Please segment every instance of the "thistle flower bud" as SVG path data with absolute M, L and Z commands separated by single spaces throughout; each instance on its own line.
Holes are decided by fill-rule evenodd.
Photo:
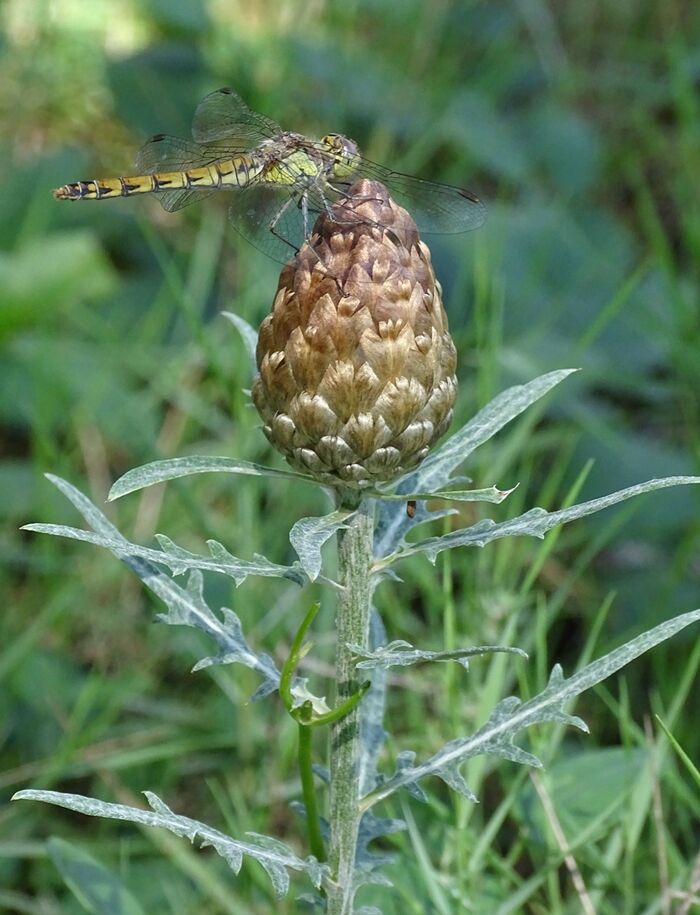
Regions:
M 307 472 L 326 482 L 355 486 L 389 480 L 416 466 L 450 423 L 456 392 L 456 355 L 427 246 L 421 241 L 413 218 L 390 198 L 383 184 L 362 179 L 353 185 L 348 199 L 318 218 L 311 238 L 282 270 L 272 310 L 260 327 L 257 351 L 258 374 L 253 387 L 253 400 L 263 420 L 265 435 L 294 468 Z

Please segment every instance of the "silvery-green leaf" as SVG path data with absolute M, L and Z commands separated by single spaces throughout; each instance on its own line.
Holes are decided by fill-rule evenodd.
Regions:
M 321 895 L 310 893 L 304 893 L 296 897 L 296 901 L 305 905 L 304 911 L 325 911 L 326 905 L 325 906 L 326 900 Z
M 405 503 L 397 502 L 382 498 L 377 501 L 377 508 L 374 541 L 374 554 L 376 559 L 381 559 L 393 553 L 405 537 L 408 531 L 428 522 L 434 521 L 457 513 L 457 508 L 444 508 L 437 510 L 428 510 L 424 501 L 417 501 L 414 515 L 410 518 L 407 513 Z
M 285 479 L 294 482 L 302 482 L 319 485 L 312 477 L 288 470 L 271 468 L 254 463 L 226 457 L 195 455 L 152 462 L 129 470 L 112 485 L 108 498 L 111 502 L 125 495 L 162 482 L 195 474 L 212 472 L 254 476 L 261 476 Z
M 249 359 L 251 371 L 251 378 L 255 375 L 257 371 L 256 353 L 258 338 L 258 334 L 254 327 L 241 317 L 234 313 L 225 311 L 221 314 L 230 321 L 238 331 L 246 349 Z
M 360 704 L 360 752 L 358 762 L 358 775 L 359 797 L 363 796 L 382 783 L 377 770 L 378 758 L 385 741 L 386 735 L 383 724 L 386 696 L 387 671 L 378 667 L 371 671 L 371 686 Z M 361 817 L 356 846 L 355 868 L 353 878 L 353 893 L 365 883 L 375 883 L 383 878 L 379 870 L 392 861 L 394 856 L 383 851 L 376 851 L 369 848 L 370 842 L 406 828 L 404 821 L 396 819 L 377 818 L 371 810 L 366 810 Z M 378 611 L 373 607 L 370 623 L 369 644 L 372 649 L 383 643 L 387 635 Z M 410 753 L 406 764 L 411 764 L 416 756 Z M 424 796 L 418 788 L 418 796 Z
M 243 634 L 240 620 L 235 612 L 225 607 L 221 609 L 221 621 L 204 600 L 202 574 L 198 571 L 191 572 L 185 590 L 162 573 L 155 570 L 156 577 L 149 574 L 143 581 L 165 601 L 169 608 L 168 613 L 157 615 L 160 621 L 173 625 L 188 625 L 203 631 L 214 639 L 219 649 L 217 656 L 203 658 L 192 669 L 196 671 L 217 664 L 241 663 L 265 677 L 265 685 L 268 693 L 277 687 L 280 675 L 273 661 L 268 655 L 252 651 Z
M 359 709 L 360 747 L 358 763 L 358 777 L 359 795 L 364 796 L 376 786 L 378 774 L 378 759 L 386 738 L 386 732 L 383 725 L 385 711 L 387 675 L 381 668 L 375 668 L 370 675 L 372 685 L 363 697 Z M 371 650 L 383 643 L 386 638 L 386 632 L 379 612 L 373 606 L 370 619 L 369 644 Z
M 307 685 L 308 681 L 306 678 L 297 678 L 291 688 L 291 693 L 293 701 L 293 708 L 297 708 L 301 706 L 306 702 L 310 702 L 314 713 L 318 715 L 323 715 L 331 711 L 325 697 L 319 697 L 310 692 Z
M 397 753 L 396 764 L 396 772 L 393 778 L 386 784 L 391 785 L 397 780 L 401 780 L 401 786 L 416 799 L 423 803 L 428 803 L 428 796 L 412 775 L 416 768 L 414 765 L 416 757 L 415 751 L 405 750 Z M 369 809 L 371 805 L 362 803 L 364 808 Z M 378 790 L 381 791 L 385 790 L 384 785 Z
M 524 385 L 513 386 L 500 394 L 423 461 L 419 468 L 391 484 L 391 491 L 405 488 L 404 481 L 410 481 L 408 485 L 412 491 L 428 492 L 446 485 L 452 472 L 478 447 L 489 439 L 507 424 L 577 369 L 565 369 L 543 375 Z
M 187 603 L 169 601 L 170 613 L 158 616 L 162 621 L 172 624 L 191 625 L 206 632 L 214 638 L 219 648 L 218 655 L 201 659 L 194 667 L 193 672 L 217 664 L 241 663 L 263 675 L 264 681 L 256 691 L 254 699 L 271 693 L 278 686 L 280 675 L 273 661 L 267 654 L 254 652 L 249 646 L 243 634 L 240 619 L 234 611 L 225 607 L 221 608 L 222 623 L 208 606 L 203 597 L 203 585 L 201 572 L 193 570 L 190 574 L 186 592 L 189 599 Z
M 291 529 L 289 537 L 291 544 L 299 557 L 301 566 L 311 581 L 315 581 L 320 573 L 322 566 L 322 559 L 321 550 L 324 544 L 339 530 L 345 527 L 348 520 L 356 512 L 343 509 L 339 509 L 325 516 L 304 518 L 296 522 Z
M 438 775 L 450 788 L 473 803 L 477 803 L 477 797 L 467 784 L 459 770 L 460 762 L 453 764 L 448 764 L 440 768 Z
M 328 768 L 316 763 L 312 763 L 312 769 L 315 775 L 326 785 L 330 785 L 331 778 L 330 777 L 330 772 Z
M 73 504 L 98 534 L 102 539 L 99 545 L 107 545 L 143 582 L 155 594 L 167 605 L 168 612 L 157 616 L 161 621 L 173 625 L 189 625 L 202 631 L 214 640 L 219 650 L 218 656 L 201 660 L 193 669 L 197 670 L 215 663 L 241 663 L 261 674 L 264 679 L 253 698 L 268 694 L 277 687 L 280 675 L 271 658 L 250 649 L 242 633 L 237 615 L 226 607 L 221 610 L 223 620 L 219 618 L 204 600 L 202 576 L 198 569 L 191 572 L 185 588 L 179 585 L 172 578 L 143 557 L 134 554 L 133 547 L 107 518 L 77 489 L 62 479 L 49 475 L 50 479 Z
M 695 610 L 678 616 L 651 629 L 599 659 L 592 662 L 569 678 L 564 678 L 560 665 L 555 665 L 547 685 L 542 692 L 522 704 L 516 697 L 508 697 L 498 704 L 486 723 L 473 736 L 452 740 L 423 763 L 414 766 L 415 754 L 404 752 L 398 756 L 396 773 L 360 801 L 360 808 L 366 810 L 401 788 L 412 789 L 418 780 L 430 775 L 438 776 L 455 788 L 455 769 L 468 759 L 482 755 L 495 755 L 531 766 L 541 765 L 537 758 L 513 744 L 514 737 L 532 725 L 551 722 L 564 722 L 584 730 L 588 729 L 581 719 L 567 713 L 563 707 L 567 702 L 606 679 L 639 656 L 700 619 L 700 610 Z
M 536 507 L 517 517 L 504 522 L 497 523 L 490 519 L 485 519 L 470 527 L 443 535 L 426 539 L 416 544 L 405 545 L 383 562 L 387 563 L 419 553 L 425 554 L 433 563 L 438 554 L 444 550 L 461 546 L 482 546 L 494 540 L 509 536 L 532 536 L 541 538 L 554 527 L 573 521 L 637 496 L 663 488 L 700 483 L 700 476 L 675 476 L 645 482 L 559 511 L 549 512 L 542 508 Z
M 213 556 L 208 557 L 193 553 L 180 547 L 164 535 L 155 534 L 162 547 L 161 551 L 132 543 L 121 537 L 112 537 L 62 525 L 48 524 L 27 524 L 22 529 L 78 540 L 107 548 L 121 559 L 136 557 L 167 566 L 176 576 L 192 569 L 215 572 L 229 576 L 239 585 L 249 576 L 280 577 L 302 584 L 307 580 L 299 565 L 283 566 L 275 564 L 263 557 L 257 557 L 255 561 L 242 560 L 227 552 L 223 546 L 213 541 L 208 542 Z
M 395 855 L 391 852 L 370 850 L 369 843 L 377 839 L 382 838 L 406 829 L 406 824 L 402 819 L 376 817 L 371 810 L 366 810 L 361 819 L 358 833 L 355 870 L 353 881 L 355 890 L 367 883 L 382 883 L 387 886 L 392 886 L 391 882 L 379 873 L 380 868 L 392 863 L 395 859 Z
M 501 490 L 494 486 L 477 490 L 458 490 L 438 489 L 431 492 L 391 493 L 384 493 L 371 491 L 372 495 L 381 500 L 406 502 L 413 501 L 439 500 L 466 502 L 475 502 L 482 501 L 499 504 L 505 500 L 518 486 L 505 490 Z
M 403 640 L 396 640 L 377 649 L 370 651 L 356 645 L 349 646 L 356 656 L 364 659 L 355 664 L 358 669 L 369 669 L 379 667 L 386 669 L 393 666 L 408 666 L 416 663 L 436 661 L 441 662 L 456 661 L 468 669 L 468 658 L 496 652 L 515 653 L 527 659 L 527 654 L 519 648 L 504 646 L 481 646 L 443 651 L 420 650 L 413 647 L 410 643 Z
M 93 503 L 75 487 L 67 481 L 55 475 L 47 473 L 46 478 L 57 487 L 74 506 L 93 530 L 107 537 L 111 537 L 122 542 L 129 547 L 128 541 L 121 535 L 117 529 Z
M 257 688 L 251 696 L 251 702 L 256 702 L 266 697 L 277 690 L 278 686 L 279 680 L 267 679 Z M 218 658 L 213 658 L 211 663 L 219 663 Z M 268 655 L 263 655 L 264 658 L 270 660 Z M 220 663 L 226 663 L 224 660 Z
M 301 859 L 287 846 L 278 840 L 252 834 L 250 842 L 240 842 L 196 820 L 175 814 L 156 796 L 150 792 L 144 792 L 152 810 L 150 811 L 76 795 L 44 790 L 24 790 L 16 793 L 12 800 L 26 799 L 46 802 L 88 815 L 131 822 L 145 826 L 165 828 L 179 837 L 186 837 L 192 842 L 199 840 L 202 847 L 212 847 L 227 863 L 234 873 L 238 874 L 244 856 L 249 856 L 260 863 L 270 878 L 277 896 L 282 897 L 287 893 L 289 885 L 288 869 L 305 872 L 315 887 L 319 888 L 328 869 L 313 858 Z

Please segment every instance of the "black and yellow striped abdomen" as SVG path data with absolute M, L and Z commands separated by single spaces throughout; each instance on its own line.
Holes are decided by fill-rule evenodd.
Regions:
M 204 166 L 181 171 L 163 172 L 136 176 L 86 180 L 70 183 L 54 190 L 54 198 L 70 200 L 115 198 L 162 191 L 229 188 L 244 188 L 263 171 L 263 165 L 252 156 L 241 155 Z

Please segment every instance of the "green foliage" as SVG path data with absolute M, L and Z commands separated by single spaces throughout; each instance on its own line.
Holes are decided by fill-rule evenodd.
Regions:
M 117 877 L 85 851 L 61 839 L 53 838 L 48 841 L 48 850 L 54 864 L 68 886 L 87 911 L 99 915 L 143 915 L 144 910 L 132 894 L 128 891 Z
M 260 555 L 252 562 L 235 558 L 218 542 L 209 542 L 213 560 L 187 552 L 158 534 L 161 552 L 129 543 L 91 502 L 63 479 L 51 478 L 94 529 L 94 534 L 59 525 L 30 523 L 25 529 L 91 542 L 111 550 L 166 602 L 170 611 L 159 618 L 171 624 L 192 626 L 215 638 L 220 654 L 201 660 L 194 669 L 234 662 L 242 663 L 265 677 L 255 696 L 265 695 L 278 686 L 285 709 L 299 724 L 299 760 L 311 846 L 316 856 L 303 862 L 279 841 L 259 835 L 256 843 L 241 843 L 198 821 L 176 816 L 157 797 L 146 792 L 155 814 L 76 795 L 42 790 L 22 790 L 13 797 L 54 803 L 82 813 L 162 827 L 214 847 L 237 874 L 245 853 L 259 860 L 271 879 L 277 896 L 285 896 L 289 888 L 288 868 L 307 871 L 315 887 L 320 890 L 325 874 L 317 861 L 325 856 L 312 772 L 310 728 L 343 720 L 367 694 L 372 723 L 360 719 L 358 756 L 363 762 L 359 773 L 351 766 L 362 792 L 347 815 L 348 824 L 356 815 L 359 831 L 352 841 L 352 873 L 345 883 L 330 870 L 323 887 L 336 911 L 362 912 L 353 905 L 357 891 L 367 883 L 391 885 L 378 871 L 385 860 L 367 848 L 370 842 L 400 829 L 393 819 L 376 819 L 370 810 L 402 787 L 421 802 L 429 800 L 418 781 L 433 775 L 471 802 L 478 799 L 460 772 L 465 761 L 486 755 L 540 768 L 540 758 L 513 743 L 521 732 L 538 724 L 557 723 L 589 730 L 583 720 L 566 712 L 566 703 L 605 680 L 644 653 L 700 619 L 700 609 L 668 620 L 589 664 L 565 680 L 560 664 L 555 665 L 544 690 L 524 702 L 513 696 L 500 700 L 485 722 L 473 735 L 453 738 L 421 764 L 414 750 L 397 753 L 397 771 L 387 778 L 377 770 L 377 752 L 383 741 L 382 726 L 386 696 L 386 680 L 363 684 L 334 709 L 310 693 L 304 680 L 294 682 L 295 669 L 310 647 L 303 641 L 320 608 L 314 603 L 298 629 L 288 657 L 280 674 L 269 657 L 252 651 L 244 636 L 238 615 L 225 607 L 218 618 L 204 601 L 201 571 L 213 571 L 233 577 L 238 586 L 252 575 L 294 579 L 294 568 L 280 566 Z M 654 489 L 700 482 L 700 478 L 675 477 L 648 483 L 552 513 L 537 508 L 501 525 L 489 520 L 462 531 L 427 538 L 386 558 L 380 557 L 374 567 L 384 569 L 396 558 L 424 551 L 433 561 L 441 550 L 522 534 L 543 537 L 548 530 Z M 438 487 L 476 446 L 483 443 L 549 387 L 534 383 L 523 399 L 523 388 L 505 393 L 482 411 L 488 422 L 473 420 L 432 455 L 433 479 Z M 321 518 L 306 518 L 293 524 L 289 537 L 310 583 L 318 579 L 323 568 L 321 548 L 333 535 L 351 528 L 361 513 L 369 514 L 373 526 L 375 492 L 364 495 L 357 510 L 339 509 Z M 396 641 L 367 650 L 363 645 L 342 645 L 356 656 L 356 668 L 406 666 L 415 662 L 456 660 L 465 665 L 469 656 L 518 652 L 506 646 L 440 651 L 414 650 L 408 642 Z M 274 470 L 245 462 L 198 458 L 147 466 L 125 476 L 116 489 L 116 495 L 184 475 L 218 470 L 252 476 L 278 475 Z M 321 580 L 347 591 L 354 576 L 364 576 L 361 586 L 370 591 L 371 567 L 341 569 L 340 585 L 328 574 Z M 155 567 L 166 565 L 174 577 L 187 570 L 192 573 L 185 591 Z M 428 492 L 420 497 L 426 501 L 437 494 Z M 358 545 L 350 556 L 363 554 Z M 425 519 L 410 519 L 413 527 Z
M 477 799 L 458 771 L 461 764 L 474 756 L 485 753 L 539 768 L 542 764 L 536 757 L 513 744 L 513 737 L 524 729 L 540 723 L 555 722 L 573 725 L 587 731 L 587 727 L 581 719 L 567 714 L 563 708 L 567 701 L 606 679 L 641 654 L 700 619 L 700 609 L 672 619 L 643 634 L 585 667 L 570 678 L 564 679 L 560 665 L 554 667 L 546 688 L 541 693 L 524 703 L 512 697 L 502 700 L 484 725 L 470 738 L 454 738 L 426 762 L 416 766 L 405 755 L 397 773 L 379 788 L 361 801 L 361 809 L 368 809 L 401 787 L 406 787 L 429 775 L 435 775 L 441 778 L 452 788 L 471 800 Z
M 116 278 L 97 239 L 86 231 L 75 231 L 31 240 L 18 251 L 0 253 L 0 339 L 41 322 L 48 300 L 55 308 L 78 307 L 80 303 L 102 299 L 115 290 Z M 38 261 L 43 269 L 37 271 Z
M 62 207 L 49 190 L 69 179 L 129 171 L 136 148 L 153 132 L 186 133 L 194 105 L 206 92 L 230 83 L 254 106 L 294 130 L 347 132 L 376 162 L 475 189 L 489 207 L 489 223 L 474 237 L 430 240 L 461 358 L 457 427 L 500 392 L 563 364 L 584 366 L 546 409 L 532 408 L 475 455 L 468 468 L 477 487 L 521 485 L 500 508 L 454 503 L 430 514 L 431 536 L 519 514 L 536 504 L 550 511 L 646 480 L 698 473 L 700 365 L 698 353 L 697 71 L 700 7 L 675 0 L 588 4 L 390 3 L 378 0 L 324 6 L 287 3 L 176 4 L 107 1 L 98 5 L 8 0 L 0 22 L 0 118 L 3 140 L 0 257 L 6 290 L 1 307 L 0 500 L 3 606 L 0 705 L 3 720 L 2 783 L 10 791 L 29 783 L 104 796 L 154 785 L 179 809 L 256 832 L 297 833 L 285 800 L 295 792 L 292 734 L 270 705 L 243 704 L 264 680 L 256 671 L 213 664 L 191 678 L 185 673 L 213 644 L 195 629 L 150 626 L 158 602 L 137 591 L 110 558 L 76 544 L 19 533 L 27 519 L 55 522 L 63 503 L 41 475 L 49 469 L 76 483 L 99 506 L 125 469 L 182 454 L 217 454 L 265 466 L 271 459 L 243 390 L 251 384 L 250 346 L 235 342 L 217 313 L 224 308 L 257 327 L 275 292 L 275 268 L 227 232 L 224 199 L 167 218 L 147 201 Z M 681 607 L 697 605 L 697 496 L 688 487 L 626 504 L 538 539 L 507 537 L 482 550 L 445 550 L 436 567 L 410 558 L 384 579 L 376 600 L 388 627 L 375 649 L 397 638 L 441 652 L 479 644 L 521 644 L 533 660 L 528 666 L 502 655 L 473 660 L 467 682 L 454 663 L 403 669 L 388 710 L 395 736 L 385 748 L 376 715 L 365 715 L 375 741 L 367 762 L 410 746 L 425 760 L 452 735 L 477 731 L 502 695 L 541 692 L 554 658 L 573 671 Z M 389 800 L 387 813 L 411 826 L 380 843 L 419 863 L 382 866 L 396 888 L 364 887 L 362 901 L 392 915 L 456 910 L 566 913 L 580 905 L 555 840 L 533 842 L 517 807 L 525 784 L 519 768 L 479 758 L 467 763 L 467 779 L 481 804 L 452 800 L 432 781 L 429 805 L 405 811 Z M 106 861 L 151 912 L 297 912 L 296 903 L 272 902 L 266 876 L 246 867 L 233 885 L 227 868 L 177 842 L 129 838 L 46 806 L 10 806 L 0 855 L 0 909 L 78 911 L 45 853 L 44 835 L 64 835 Z M 667 847 L 670 889 L 687 890 L 700 808 L 693 781 L 658 731 L 659 775 L 646 770 L 626 804 L 613 810 L 594 835 L 567 834 L 599 915 L 654 910 L 664 893 L 657 847 Z M 200 557 L 205 539 L 218 540 L 236 557 L 264 552 L 288 568 L 295 560 L 287 535 L 295 520 L 327 512 L 326 496 L 283 480 L 210 474 L 106 508 L 131 543 L 147 543 L 157 528 Z M 698 685 L 698 643 L 682 633 L 579 702 L 593 733 L 582 744 L 556 727 L 531 731 L 532 748 L 551 772 L 560 759 L 615 747 L 648 748 L 638 722 L 647 710 L 658 713 L 689 760 L 700 754 L 691 701 Z M 204 589 L 209 608 L 235 606 L 249 646 L 286 646 L 301 616 L 297 583 L 249 576 L 240 592 L 231 578 L 210 575 Z M 393 526 L 384 555 L 393 551 L 407 530 L 400 502 L 386 507 Z M 316 642 L 322 671 L 328 659 L 329 610 L 321 608 Z M 156 581 L 179 599 L 187 590 L 162 569 Z M 659 790 L 664 814 L 655 821 L 650 798 Z M 378 669 L 362 710 L 380 693 Z
M 636 782 L 644 777 L 644 769 L 649 763 L 649 754 L 642 748 L 611 747 L 580 752 L 571 757 L 553 761 L 547 768 L 546 777 L 547 790 L 565 836 L 575 836 L 596 830 L 600 833 L 622 804 L 628 803 Z M 549 826 L 533 784 L 525 787 L 519 802 L 523 821 L 527 821 L 536 841 L 544 842 L 549 831 Z

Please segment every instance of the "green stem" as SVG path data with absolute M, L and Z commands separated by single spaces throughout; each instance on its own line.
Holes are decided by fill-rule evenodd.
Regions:
M 302 786 L 303 801 L 305 807 L 310 850 L 319 861 L 324 861 L 326 857 L 326 852 L 320 828 L 320 820 L 312 766 L 312 730 L 309 726 L 299 723 L 298 728 L 298 760 Z
M 348 526 L 338 533 L 338 555 L 339 579 L 342 589 L 339 596 L 336 620 L 336 677 L 338 700 L 341 705 L 363 689 L 358 680 L 354 656 L 348 645 L 354 644 L 368 648 L 372 588 L 371 579 L 374 521 L 374 504 L 372 500 L 361 501 L 356 513 L 348 520 Z M 355 703 L 343 718 L 333 723 L 331 737 L 330 837 L 329 860 L 332 875 L 326 887 L 327 915 L 350 915 L 354 896 L 353 883 L 356 847 L 360 821 L 359 802 L 358 764 L 360 752 L 359 733 L 359 708 Z
M 295 636 L 287 659 L 282 669 L 279 688 L 279 692 L 286 709 L 298 723 L 298 761 L 305 809 L 310 850 L 319 861 L 325 861 L 326 851 L 321 832 L 318 806 L 314 783 L 314 775 L 312 765 L 312 731 L 310 726 L 299 720 L 300 709 L 293 709 L 292 685 L 296 667 L 305 652 L 304 637 L 319 610 L 320 605 L 316 603 L 310 607 Z
M 291 713 L 293 705 L 292 686 L 295 671 L 298 664 L 305 652 L 303 642 L 304 637 L 320 608 L 320 603 L 315 603 L 310 607 L 296 634 L 291 647 L 289 656 L 283 666 L 280 679 L 279 692 L 286 709 Z

